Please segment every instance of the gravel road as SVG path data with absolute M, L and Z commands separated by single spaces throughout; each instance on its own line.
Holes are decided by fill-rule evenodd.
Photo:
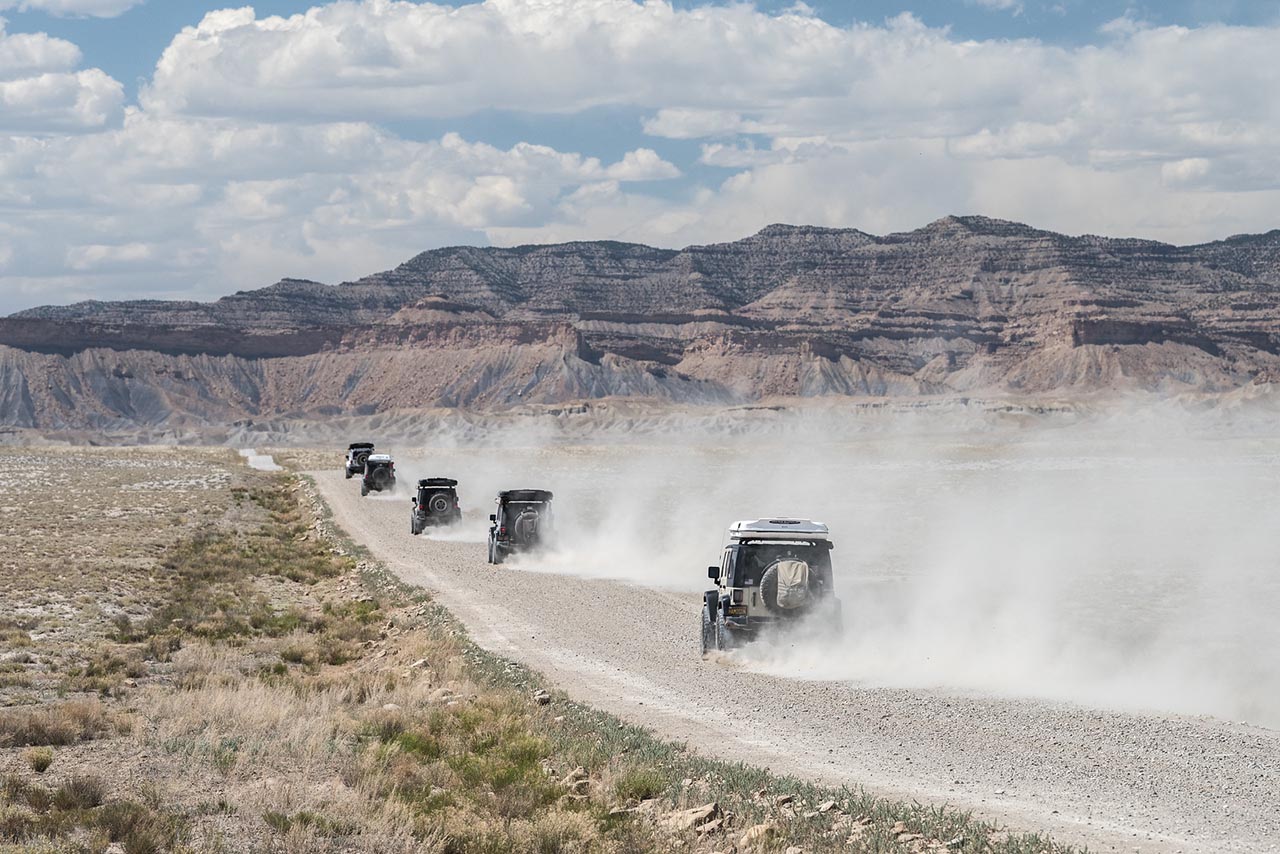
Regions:
M 517 562 L 497 568 L 486 565 L 484 543 L 410 535 L 407 496 L 366 500 L 339 472 L 312 473 L 341 526 L 404 579 L 429 589 L 462 620 L 480 645 L 539 670 L 573 697 L 713 755 L 833 783 L 859 785 L 879 794 L 948 804 L 1098 851 L 1183 852 L 1280 851 L 1280 731 L 1200 717 L 1140 715 L 1041 701 L 782 678 L 746 671 L 728 659 L 703 662 L 697 652 L 698 596 L 520 569 Z

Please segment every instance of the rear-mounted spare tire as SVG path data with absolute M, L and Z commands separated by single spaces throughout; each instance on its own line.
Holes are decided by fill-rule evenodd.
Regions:
M 804 603 L 798 606 L 784 607 L 779 604 L 779 577 L 781 560 L 776 560 L 767 567 L 760 580 L 759 593 L 762 601 L 770 612 L 780 615 L 795 615 L 803 612 L 817 600 L 819 594 L 816 584 L 816 574 L 809 568 L 807 579 L 807 588 L 808 594 Z
M 437 493 L 430 497 L 427 503 L 428 510 L 435 515 L 446 515 L 452 508 L 452 503 L 447 496 L 441 493 Z

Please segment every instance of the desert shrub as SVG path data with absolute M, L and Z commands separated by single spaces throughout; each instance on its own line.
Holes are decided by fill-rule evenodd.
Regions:
M 184 834 L 185 826 L 180 817 L 153 807 L 130 801 L 116 801 L 105 804 L 95 816 L 96 825 L 105 831 L 111 842 L 119 843 L 127 854 L 156 854 L 173 850 Z
M 94 808 L 102 804 L 105 796 L 105 787 L 100 778 L 89 776 L 77 776 L 68 780 L 53 793 L 53 805 L 61 810 L 82 810 Z
M 42 773 L 48 769 L 52 763 L 54 758 L 54 751 L 48 747 L 29 748 L 25 753 L 24 757 L 28 764 L 35 773 Z
M 653 768 L 632 768 L 619 775 L 614 784 L 614 791 L 618 798 L 623 801 L 632 800 L 641 801 L 657 797 L 668 789 L 669 783 L 668 778 Z
M 64 746 L 99 737 L 112 729 L 113 720 L 101 703 L 94 701 L 73 701 L 56 706 L 33 709 L 6 710 L 0 714 L 0 746 L 20 747 L 37 746 Z

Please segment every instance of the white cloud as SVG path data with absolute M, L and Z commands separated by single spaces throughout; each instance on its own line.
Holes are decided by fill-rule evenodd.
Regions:
M 0 35 L 0 127 L 18 135 L 0 143 L 0 203 L 6 210 L 3 282 L 13 292 L 47 285 L 68 296 L 129 285 L 152 290 L 191 288 L 210 295 L 294 275 L 333 281 L 381 269 L 440 243 L 605 238 L 673 245 L 739 238 L 774 220 L 885 231 L 914 227 L 948 213 L 985 213 L 1070 232 L 1102 232 L 1189 242 L 1275 227 L 1280 217 L 1280 117 L 1267 93 L 1280 91 L 1277 27 L 1153 27 L 1126 18 L 1109 26 L 1097 44 L 1061 48 L 1032 40 L 965 40 L 904 14 L 881 25 L 831 26 L 801 7 L 773 16 L 736 2 L 677 10 L 663 0 L 492 0 L 459 7 L 391 0 L 340 0 L 289 18 L 258 17 L 251 8 L 220 10 L 174 37 L 137 105 L 122 114 L 119 84 L 94 70 L 80 71 L 76 46 L 45 36 Z M 633 150 L 604 162 L 594 156 L 590 126 L 575 153 L 529 143 L 500 148 L 450 133 L 425 142 L 407 140 L 377 126 L 394 120 L 447 119 L 482 112 L 571 115 L 602 106 L 635 118 Z M 685 174 L 662 154 L 694 148 L 701 153 Z M 666 182 L 640 192 L 638 181 Z
M 642 125 L 648 135 L 675 139 L 821 137 L 837 143 L 926 138 L 948 141 L 956 152 L 979 158 L 1056 156 L 1110 168 L 1270 148 L 1280 131 L 1280 116 L 1259 93 L 1280 90 L 1280 66 L 1272 58 L 1280 36 L 1278 27 L 1151 28 L 1126 19 L 1109 26 L 1107 42 L 1064 49 L 1032 40 L 960 40 L 905 13 L 881 25 L 832 26 L 801 8 L 771 16 L 743 3 L 677 9 L 664 1 L 488 0 L 458 7 L 393 0 L 344 0 L 287 18 L 258 18 L 250 8 L 219 11 L 174 37 L 142 99 L 150 111 L 193 115 L 270 117 L 296 121 L 452 117 L 487 109 L 566 114 L 605 104 L 651 112 Z M 1011 8 L 1013 0 L 984 0 L 989 5 Z
M 8 10 L 27 11 L 41 11 L 59 17 L 97 17 L 106 18 L 115 17 L 132 8 L 143 4 L 147 0 L 0 0 L 0 11 Z
M 43 133 L 84 131 L 98 129 L 121 117 L 124 87 L 99 69 L 75 70 L 81 59 L 81 51 L 72 43 L 43 34 L 11 34 L 6 31 L 4 19 L 0 17 L 0 133 Z
M 1023 10 L 1023 4 L 1018 0 L 968 0 L 971 4 L 993 11 L 1005 11 L 1020 15 Z
M 82 296 L 92 282 L 116 289 L 127 271 L 134 291 L 186 288 L 210 295 L 295 275 L 336 282 L 383 269 L 440 242 L 484 242 L 489 229 L 530 227 L 559 218 L 558 208 L 580 188 L 605 183 L 618 187 L 680 174 L 649 148 L 632 150 L 613 163 L 524 142 L 505 150 L 450 134 L 429 142 L 409 142 L 367 124 L 277 125 L 220 119 L 161 118 L 132 108 L 120 128 L 95 134 L 54 138 L 12 137 L 0 143 L 0 205 L 12 211 L 0 243 L 11 248 L 0 296 L 29 303 L 26 293 L 43 280 L 51 290 L 44 301 Z

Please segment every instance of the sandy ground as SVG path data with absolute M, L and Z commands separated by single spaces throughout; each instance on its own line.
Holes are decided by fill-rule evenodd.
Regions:
M 1280 731 L 1203 717 L 1122 713 L 1039 700 L 997 698 L 954 692 L 877 688 L 842 682 L 792 679 L 746 671 L 731 658 L 703 662 L 697 651 L 698 595 L 519 569 L 518 565 L 487 566 L 483 543 L 410 535 L 407 494 L 362 500 L 357 487 L 336 471 L 312 473 L 342 527 L 403 578 L 433 591 L 466 625 L 481 645 L 540 670 L 570 695 L 708 753 L 834 783 L 861 785 L 880 794 L 946 803 L 1099 851 L 1240 852 L 1280 851 Z

